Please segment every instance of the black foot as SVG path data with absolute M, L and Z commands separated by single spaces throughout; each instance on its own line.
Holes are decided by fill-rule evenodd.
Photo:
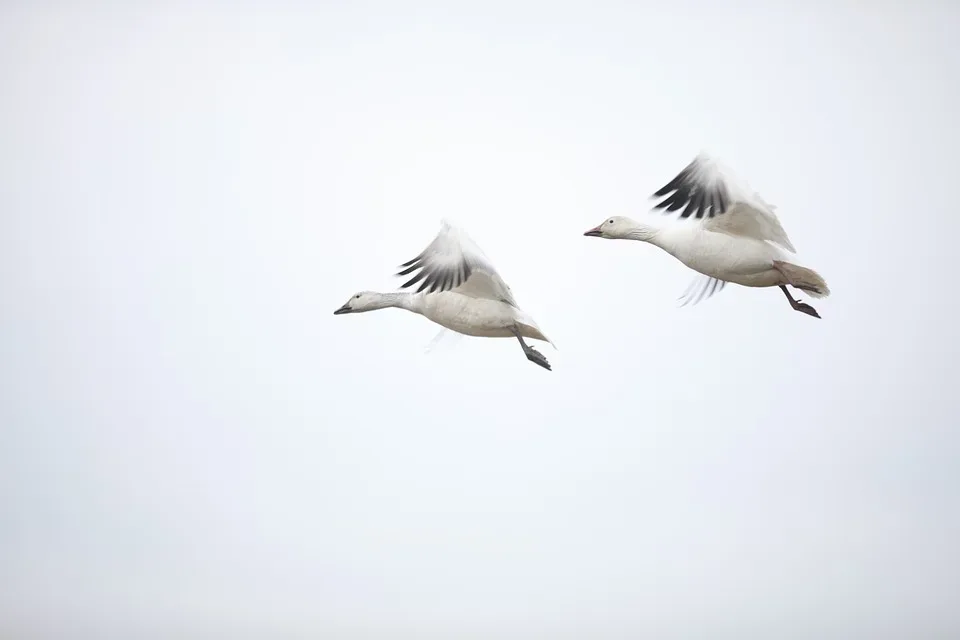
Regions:
M 817 318 L 821 318 L 817 311 L 810 305 L 802 302 L 797 302 L 793 308 L 798 311 Z
M 528 345 L 524 349 L 527 358 L 532 362 L 548 370 L 552 370 L 551 366 L 545 357 L 533 347 Z

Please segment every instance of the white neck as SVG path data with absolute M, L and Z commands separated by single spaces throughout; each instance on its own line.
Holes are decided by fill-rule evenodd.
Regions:
M 407 310 L 416 313 L 420 313 L 422 296 L 415 294 L 404 292 L 398 292 L 394 293 L 380 293 L 374 306 L 369 310 L 381 309 L 393 307 Z
M 659 246 L 663 248 L 660 242 L 661 236 L 661 229 L 641 222 L 633 221 L 633 226 L 622 235 L 622 239 L 634 240 L 646 242 Z

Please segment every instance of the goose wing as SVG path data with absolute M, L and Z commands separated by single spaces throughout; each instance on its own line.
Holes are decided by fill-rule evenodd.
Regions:
M 715 294 L 720 292 L 726 285 L 726 281 L 700 274 L 699 273 L 690 283 L 679 299 L 680 306 L 695 305 L 709 298 Z
M 670 213 L 681 209 L 680 218 L 687 219 L 692 216 L 702 222 L 704 228 L 729 235 L 768 241 L 792 252 L 796 251 L 775 213 L 773 207 L 739 181 L 713 158 L 705 153 L 701 153 L 667 184 L 655 193 L 654 197 L 662 199 L 653 207 Z
M 463 230 L 444 220 L 436 237 L 419 255 L 403 264 L 398 276 L 414 275 L 400 287 L 409 288 L 420 282 L 417 292 L 431 292 L 454 291 L 471 297 L 496 300 L 517 306 L 511 291 L 482 251 Z

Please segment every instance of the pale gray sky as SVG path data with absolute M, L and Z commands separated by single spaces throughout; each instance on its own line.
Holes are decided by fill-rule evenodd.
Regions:
M 766 9 L 673 3 L 267 3 L 51 8 L 11 2 L 0 8 L 0 631 L 4 638 L 943 638 L 960 636 L 960 413 L 955 262 L 960 9 L 941 3 L 785 3 Z M 607 215 L 645 215 L 651 194 L 702 149 L 713 151 L 775 205 L 804 262 L 823 273 L 835 293 L 817 304 L 822 322 L 792 311 L 778 291 L 731 287 L 697 307 L 674 306 L 692 273 L 653 246 L 582 237 Z M 526 362 L 515 341 L 463 338 L 425 355 L 436 325 L 398 310 L 335 318 L 331 312 L 356 290 L 394 288 L 393 268 L 427 244 L 445 215 L 466 226 L 558 348 L 550 374 Z

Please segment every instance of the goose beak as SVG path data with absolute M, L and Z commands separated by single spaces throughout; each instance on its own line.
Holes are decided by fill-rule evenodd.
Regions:
M 339 315 L 348 313 L 351 311 L 350 307 L 346 304 L 341 307 L 333 312 L 334 315 Z
M 585 232 L 583 235 L 591 237 L 601 237 L 602 235 L 601 231 L 599 226 Z

